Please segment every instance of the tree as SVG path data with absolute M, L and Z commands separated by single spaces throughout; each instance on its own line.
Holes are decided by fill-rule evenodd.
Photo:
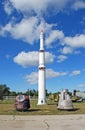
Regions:
M 49 96 L 48 90 L 46 88 L 46 96 Z
M 5 85 L 7 84 L 1 84 L 0 87 L 0 99 L 3 99 L 3 96 L 8 96 L 10 92 L 10 88 Z
M 9 95 L 10 96 L 16 96 L 17 95 L 15 91 L 11 91 Z
M 29 90 L 29 88 L 26 92 L 26 95 L 34 96 L 38 96 L 38 91 L 34 89 L 33 90 Z

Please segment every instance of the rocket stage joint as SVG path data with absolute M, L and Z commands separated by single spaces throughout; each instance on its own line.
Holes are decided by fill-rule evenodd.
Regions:
M 39 67 L 39 70 L 45 70 L 45 67 Z
M 42 51 L 40 48 L 40 52 L 44 52 L 44 48 Z

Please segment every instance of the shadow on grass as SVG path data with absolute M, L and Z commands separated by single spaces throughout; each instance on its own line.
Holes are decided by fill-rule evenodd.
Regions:
M 30 109 L 27 111 L 32 112 L 40 111 L 40 109 Z
M 15 111 L 22 112 L 33 112 L 40 111 L 40 109 L 29 109 L 27 110 L 17 110 Z
M 71 109 L 68 110 L 66 109 L 57 109 L 60 111 L 77 111 L 81 108 L 75 108 Z

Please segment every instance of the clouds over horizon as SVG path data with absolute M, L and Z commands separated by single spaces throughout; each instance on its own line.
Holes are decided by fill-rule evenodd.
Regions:
M 81 74 L 81 71 L 79 70 L 75 70 L 71 72 L 65 72 L 67 71 L 61 72 L 55 71 L 52 69 L 46 69 L 46 79 L 59 78 L 57 77 L 68 76 L 73 76 L 71 77 L 76 76 L 77 76 Z M 37 84 L 38 80 L 38 72 L 33 72 L 25 76 L 25 80 L 30 84 Z
M 67 74 L 67 72 L 57 72 L 52 69 L 46 69 L 46 79 L 54 78 L 64 76 L 68 75 Z M 38 82 L 38 72 L 32 72 L 32 73 L 25 76 L 25 79 L 28 83 L 33 84 L 37 84 Z

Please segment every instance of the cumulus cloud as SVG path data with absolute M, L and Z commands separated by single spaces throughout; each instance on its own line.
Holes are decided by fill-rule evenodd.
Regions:
M 75 0 L 77 1 L 71 0 L 52 0 L 54 1 L 50 0 L 42 0 L 44 1 L 36 0 L 23 0 L 25 1 L 21 0 L 7 0 L 7 2 L 4 2 L 4 5 L 6 5 L 8 6 L 7 7 L 5 6 L 5 8 L 6 12 L 10 12 L 7 10 L 11 10 L 10 9 L 10 6 L 12 6 L 14 8 L 18 11 L 24 14 L 24 15 L 28 15 L 32 14 L 31 15 L 35 14 L 39 16 L 43 14 L 44 14 L 48 13 L 46 14 L 50 15 L 49 12 L 49 8 L 51 11 L 51 13 L 59 13 L 57 12 L 62 11 L 68 9 L 68 10 L 70 9 L 76 10 L 85 8 L 85 2 L 82 0 Z M 9 7 L 8 5 L 10 5 Z M 69 9 L 68 8 L 69 5 Z
M 67 72 L 57 72 L 52 69 L 46 69 L 46 79 L 58 77 L 67 75 Z M 32 72 L 32 73 L 28 75 L 27 74 L 25 78 L 27 82 L 29 82 L 31 84 L 36 84 L 38 81 L 38 72 Z
M 77 1 L 73 3 L 72 8 L 75 10 L 81 9 L 85 8 L 85 2 L 81 0 L 82 1 L 78 0 Z
M 67 72 L 57 72 L 51 69 L 47 69 L 46 72 L 46 76 L 47 78 L 51 78 L 56 77 L 63 76 L 67 75 Z
M 26 81 L 31 84 L 37 84 L 38 80 L 38 73 L 37 72 L 33 72 L 30 74 L 25 76 Z
M 56 61 L 60 63 L 67 59 L 67 56 L 64 55 L 60 55 L 56 58 L 59 60 Z
M 7 35 L 5 36 L 11 35 L 11 37 L 15 39 L 19 39 L 30 44 L 34 44 L 35 42 L 35 41 L 39 40 L 39 33 L 42 28 L 46 34 L 45 37 L 46 35 L 45 43 L 47 47 L 49 47 L 55 42 L 58 40 L 59 43 L 61 43 L 61 45 L 64 45 L 64 48 L 61 50 L 62 54 L 70 54 L 75 50 L 73 50 L 74 48 L 85 47 L 85 34 L 76 35 L 73 37 L 65 37 L 64 32 L 61 30 L 53 29 L 57 27 L 57 23 L 55 24 L 50 24 L 45 21 L 45 17 L 42 16 L 45 16 L 40 14 L 46 13 L 50 10 L 49 9 L 55 10 L 54 12 L 60 11 L 63 9 L 70 3 L 74 10 L 75 9 L 79 9 L 79 6 L 83 7 L 81 6 L 85 4 L 84 2 L 79 0 L 75 2 L 76 1 L 70 0 L 53 0 L 55 1 L 49 0 L 42 0 L 44 1 L 37 0 L 33 1 L 35 0 L 7 0 L 4 4 L 4 9 L 6 12 L 6 13 L 10 14 L 12 13 L 12 9 L 14 9 L 14 8 L 20 12 L 24 13 L 23 14 L 23 18 L 22 17 L 21 21 L 15 22 L 11 19 L 9 23 L 8 22 L 5 26 L 1 26 L 0 24 L 0 35 Z M 30 16 L 24 16 L 25 15 L 29 14 L 28 15 Z M 65 57 L 61 58 L 64 59 Z M 30 13 L 31 11 L 31 15 Z
M 4 8 L 5 12 L 9 15 L 12 13 L 13 9 L 13 7 L 12 7 L 10 2 L 8 1 L 7 0 L 4 4 Z
M 29 52 L 25 52 L 24 51 L 20 52 L 17 56 L 14 57 L 14 62 L 24 67 L 31 66 L 37 66 L 38 64 L 38 52 L 37 51 Z
M 21 39 L 26 42 L 30 44 L 34 44 L 34 40 L 35 41 L 39 40 L 39 34 L 41 29 L 43 29 L 45 33 L 46 33 L 48 34 L 51 30 L 54 25 L 55 27 L 55 24 L 49 24 L 44 21 L 44 20 L 43 18 L 40 22 L 40 18 L 39 20 L 38 17 L 34 16 L 35 17 L 31 17 L 27 19 L 25 18 L 20 21 L 20 23 L 15 23 L 11 22 L 6 25 L 3 27 L 1 26 L 0 28 L 1 32 L 0 30 L 0 35 L 10 35 L 15 39 Z M 57 32 L 56 30 L 56 36 L 57 34 L 58 30 Z M 57 37 L 60 35 L 59 33 Z M 50 40 L 52 38 L 51 36 Z M 53 40 L 55 40 L 54 37 Z M 52 40 L 51 41 L 52 43 Z
M 64 43 L 69 46 L 74 48 L 78 48 L 81 47 L 85 48 L 85 34 L 79 34 L 81 35 L 77 35 L 73 37 L 65 37 L 64 39 Z
M 61 53 L 66 54 L 71 54 L 73 52 L 73 48 L 65 46 L 64 48 L 60 50 Z
M 60 40 L 64 38 L 64 33 L 62 31 L 58 30 L 52 30 L 54 31 L 50 31 L 49 35 L 46 39 L 46 41 L 45 41 L 47 46 L 49 47 L 52 43 L 53 42 L 58 41 L 56 40 Z
M 45 0 L 42 1 L 38 0 L 32 1 L 34 0 L 23 0 L 25 1 L 21 0 L 16 1 L 18 0 L 9 0 L 16 9 L 21 11 L 22 12 L 27 12 L 36 11 L 34 12 L 38 13 L 45 9 L 47 4 L 48 0 L 47 1 Z
M 25 52 L 24 51 L 20 52 L 17 56 L 15 56 L 13 60 L 14 60 L 14 62 L 22 66 L 23 67 L 36 66 L 38 66 L 39 62 L 39 58 L 38 60 L 39 56 L 39 52 L 37 51 L 29 52 Z M 53 53 L 45 52 L 45 63 L 47 64 L 48 63 L 52 63 L 54 61 L 55 55 L 51 54 Z
M 36 33 L 35 31 L 35 33 L 33 32 L 35 27 L 35 30 L 37 26 L 37 22 L 38 22 L 36 17 L 32 17 L 29 19 L 23 19 L 20 23 L 16 24 L 12 24 L 11 22 L 9 23 L 4 27 L 2 27 L 2 34 L 4 35 L 8 33 L 9 34 L 14 38 L 17 39 L 23 39 L 21 40 L 31 43 L 29 44 L 33 44 L 33 41 L 37 39 L 38 39 L 38 37 Z
M 33 1 L 35 0 L 23 0 L 25 1 L 21 0 L 16 1 L 18 0 L 9 0 L 11 3 L 13 7 L 14 5 L 14 8 L 20 11 L 25 14 L 25 12 L 31 13 L 35 12 L 38 16 L 39 15 L 43 13 L 48 13 L 49 8 L 52 7 L 54 8 L 50 8 L 53 10 L 51 11 L 55 11 L 55 13 L 62 10 L 62 9 L 66 7 L 66 6 L 71 0 L 69 0 L 69 1 L 68 3 L 68 0 L 53 0 L 55 1 L 49 0 L 42 0 L 44 1 L 37 0 Z
M 75 76 L 80 75 L 81 71 L 79 70 L 74 70 L 73 72 L 72 70 L 71 76 Z
M 53 62 L 56 56 L 53 54 L 49 52 L 45 52 L 45 63 L 48 64 Z

